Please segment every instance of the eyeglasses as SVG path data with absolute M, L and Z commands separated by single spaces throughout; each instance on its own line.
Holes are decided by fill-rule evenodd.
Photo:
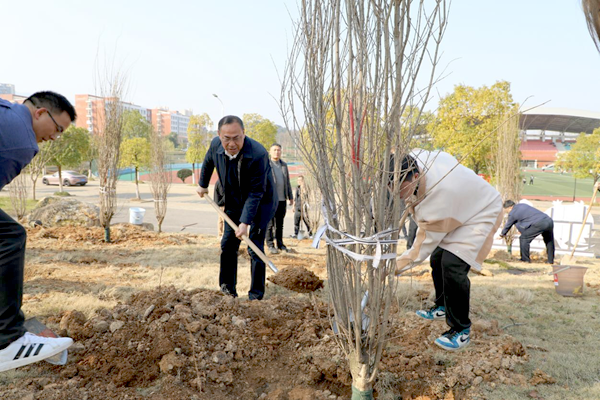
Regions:
M 56 125 L 57 131 L 59 134 L 64 132 L 64 128 L 56 122 L 51 113 L 49 112 L 51 111 L 46 110 L 46 111 L 51 119 L 54 123 Z

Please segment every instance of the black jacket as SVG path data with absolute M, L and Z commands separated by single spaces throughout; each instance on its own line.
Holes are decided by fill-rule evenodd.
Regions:
M 267 224 L 273 217 L 278 204 L 278 198 L 273 179 L 270 162 L 269 155 L 263 146 L 246 135 L 243 146 L 238 156 L 238 176 L 241 193 L 244 204 L 239 222 L 249 225 L 255 223 L 262 229 L 266 228 Z M 203 161 L 200 177 L 199 186 L 208 188 L 214 168 L 216 168 L 220 182 L 227 182 L 226 171 L 227 173 L 226 156 L 219 137 L 214 137 Z M 223 195 L 223 201 L 227 196 L 226 190 Z
M 279 162 L 281 163 L 282 171 L 282 172 L 284 176 L 284 192 L 287 198 L 283 199 L 279 199 L 279 201 L 284 201 L 293 199 L 293 194 L 292 192 L 290 180 L 288 167 L 287 163 L 280 159 Z M 275 184 L 277 183 L 276 178 L 274 171 L 272 171 Z M 275 162 L 271 160 L 271 165 Z M 271 170 L 276 167 L 271 166 Z

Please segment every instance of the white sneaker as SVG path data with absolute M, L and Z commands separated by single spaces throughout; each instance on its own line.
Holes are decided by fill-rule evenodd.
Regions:
M 65 350 L 73 344 L 72 338 L 50 338 L 38 336 L 27 332 L 26 334 L 13 342 L 7 347 L 0 351 L 0 372 L 13 369 L 49 358 Z

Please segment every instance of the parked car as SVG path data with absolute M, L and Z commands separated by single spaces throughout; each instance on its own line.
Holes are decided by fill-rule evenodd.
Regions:
M 68 186 L 73 186 L 78 185 L 83 186 L 87 184 L 88 182 L 87 176 L 78 173 L 74 171 L 62 171 L 61 176 L 63 181 L 63 185 Z M 59 185 L 59 175 L 57 171 L 53 174 L 43 176 L 42 183 L 46 185 Z
M 542 167 L 542 171 L 550 171 L 554 172 L 555 170 L 555 165 L 553 164 L 549 164 L 547 165 L 546 165 Z

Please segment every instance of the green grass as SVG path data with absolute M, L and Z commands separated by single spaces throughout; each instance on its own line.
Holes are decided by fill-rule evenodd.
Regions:
M 530 195 L 549 196 L 573 196 L 574 192 L 576 197 L 591 197 L 593 190 L 593 179 L 589 178 L 576 180 L 576 190 L 575 187 L 575 180 L 570 173 L 561 174 L 559 173 L 526 170 L 522 172 L 522 177 L 526 178 L 528 184 L 523 187 L 523 195 L 530 196 Z M 534 176 L 534 184 L 529 186 L 529 180 L 530 176 Z
M 8 197 L 0 197 L 0 209 L 1 209 L 10 215 L 13 215 L 14 212 L 12 204 L 10 200 L 10 197 L 6 196 Z M 27 203 L 26 208 L 27 212 L 31 211 L 37 204 L 38 200 L 27 199 Z

